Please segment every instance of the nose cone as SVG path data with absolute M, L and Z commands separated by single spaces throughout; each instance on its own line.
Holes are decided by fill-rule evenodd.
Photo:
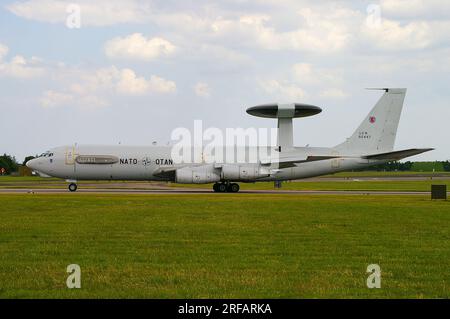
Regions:
M 29 160 L 26 164 L 27 167 L 33 170 L 36 170 L 37 168 L 37 159 L 31 159 L 33 160 Z

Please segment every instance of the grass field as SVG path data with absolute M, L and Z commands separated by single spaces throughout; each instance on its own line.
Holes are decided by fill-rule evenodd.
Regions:
M 436 171 L 444 171 L 444 167 L 442 163 L 443 162 L 414 162 L 412 166 L 412 170 L 414 171 L 433 172 L 433 170 Z
M 430 201 L 427 196 L 324 196 L 219 194 L 213 195 L 88 195 L 84 194 L 28 195 L 0 195 L 0 298 L 107 298 L 207 298 L 231 297 L 272 298 L 364 298 L 450 298 L 450 203 L 445 201 Z M 81 265 L 82 288 L 69 290 L 65 287 L 67 265 L 73 263 Z M 379 263 L 382 273 L 382 289 L 366 288 L 366 266 Z
M 315 181 L 311 182 L 307 181 L 291 182 L 284 182 L 281 190 L 304 190 L 331 191 L 335 190 L 346 191 L 414 191 L 418 192 L 423 191 L 430 191 L 432 184 L 438 184 L 447 185 L 447 189 L 450 189 L 450 180 L 436 180 L 421 181 L 355 181 L 351 180 L 347 181 Z M 274 189 L 274 182 L 259 182 L 257 183 L 240 183 L 241 190 L 265 190 Z M 212 189 L 212 184 L 171 184 L 172 186 L 177 187 L 203 188 Z

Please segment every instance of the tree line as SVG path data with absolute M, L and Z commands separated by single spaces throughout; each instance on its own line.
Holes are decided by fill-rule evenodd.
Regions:
M 25 166 L 28 161 L 35 158 L 35 156 L 27 156 L 22 163 L 18 163 L 18 162 L 14 156 L 4 154 L 0 156 L 0 170 L 3 168 L 5 170 L 6 174 L 14 173 L 18 171 L 21 165 Z
M 434 170 L 437 171 L 446 171 L 446 172 L 450 171 L 450 161 L 449 160 L 445 161 L 425 162 L 410 162 L 412 161 L 400 162 L 396 161 L 390 162 L 384 164 L 378 165 L 363 169 L 363 170 L 376 171 L 427 171 L 429 172 Z

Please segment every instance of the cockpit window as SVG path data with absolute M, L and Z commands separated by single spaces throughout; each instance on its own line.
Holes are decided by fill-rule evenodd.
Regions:
M 48 152 L 43 153 L 40 155 L 38 156 L 41 157 L 51 157 L 55 154 L 51 153 L 49 152 L 51 151 L 46 151 Z

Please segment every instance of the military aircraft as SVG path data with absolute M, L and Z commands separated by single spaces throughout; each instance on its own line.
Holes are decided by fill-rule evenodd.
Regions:
M 431 148 L 420 149 L 414 148 L 394 151 L 394 144 L 404 100 L 407 89 L 395 88 L 384 88 L 384 93 L 376 104 L 353 134 L 341 144 L 328 148 L 320 147 L 294 147 L 293 142 L 293 119 L 317 114 L 322 111 L 319 107 L 300 103 L 284 104 L 268 104 L 251 107 L 246 110 L 250 115 L 278 119 L 278 138 L 276 146 L 245 146 L 245 152 L 254 151 L 258 154 L 270 154 L 266 156 L 257 155 L 256 160 L 250 162 L 206 161 L 202 155 L 201 160 L 196 162 L 176 162 L 173 157 L 173 146 L 137 146 L 73 145 L 57 147 L 28 162 L 27 166 L 38 173 L 65 179 L 70 183 L 68 187 L 72 192 L 77 190 L 77 180 L 129 180 L 166 181 L 189 184 L 214 183 L 213 190 L 217 192 L 238 192 L 240 188 L 237 182 L 282 181 L 300 179 L 349 170 L 359 169 L 401 159 L 432 150 Z M 263 147 L 265 152 L 260 152 Z

